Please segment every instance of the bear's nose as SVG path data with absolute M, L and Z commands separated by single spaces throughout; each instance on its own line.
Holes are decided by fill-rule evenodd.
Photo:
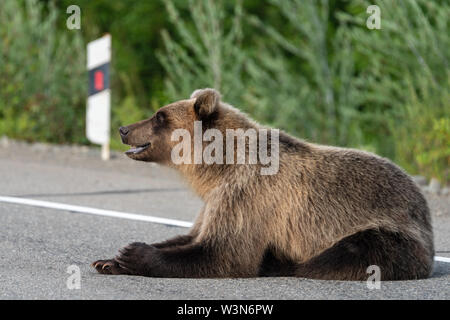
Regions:
M 123 137 L 127 136 L 128 132 L 129 134 L 129 129 L 126 127 L 120 127 L 119 130 L 121 136 Z

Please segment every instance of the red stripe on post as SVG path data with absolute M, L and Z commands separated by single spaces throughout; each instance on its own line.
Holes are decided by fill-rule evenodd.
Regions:
M 95 90 L 99 91 L 104 89 L 104 76 L 103 72 L 99 70 L 100 71 L 96 71 L 94 75 L 94 84 Z

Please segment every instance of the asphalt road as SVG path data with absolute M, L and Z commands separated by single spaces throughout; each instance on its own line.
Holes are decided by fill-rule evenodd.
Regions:
M 153 223 L 106 217 L 0 202 L 0 299 L 450 299 L 450 263 L 436 262 L 434 274 L 430 279 L 414 281 L 382 282 L 380 289 L 369 290 L 365 282 L 322 281 L 297 278 L 210 279 L 172 279 L 125 276 L 107 276 L 99 274 L 89 266 L 94 260 L 113 257 L 119 248 L 133 241 L 156 242 L 188 231 L 184 228 L 167 226 Z M 0 196 L 12 196 L 135 213 L 189 221 L 193 220 L 201 205 L 201 201 L 190 192 L 175 173 L 154 165 L 135 162 L 120 155 L 108 162 L 99 161 L 98 152 L 90 150 L 72 152 L 71 148 L 49 149 L 45 147 L 18 144 L 0 148 Z M 433 215 L 437 255 L 450 257 L 450 220 L 449 197 L 428 196 Z M 72 264 L 80 268 L 80 289 L 69 289 L 66 284 L 70 276 L 67 270 Z

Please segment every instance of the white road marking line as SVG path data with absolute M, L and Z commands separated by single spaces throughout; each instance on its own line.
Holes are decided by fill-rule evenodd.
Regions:
M 450 258 L 445 257 L 435 256 L 434 259 L 435 261 L 444 262 L 450 263 Z
M 167 225 L 183 227 L 192 227 L 193 223 L 185 221 L 149 216 L 116 211 L 92 208 L 88 207 L 64 204 L 46 201 L 4 196 L 0 196 L 0 202 L 19 204 L 54 209 L 63 210 L 73 212 L 90 214 L 110 217 L 128 219 L 132 220 L 150 222 Z M 434 259 L 436 261 L 450 263 L 450 258 L 445 257 L 435 256 Z
M 160 224 L 183 227 L 190 227 L 194 224 L 190 222 L 172 219 L 163 218 L 130 213 L 108 210 L 92 208 L 88 207 L 64 204 L 46 201 L 4 196 L 0 196 L 0 202 L 19 204 L 47 208 L 62 210 L 79 213 L 83 213 L 103 216 L 141 221 L 151 222 Z

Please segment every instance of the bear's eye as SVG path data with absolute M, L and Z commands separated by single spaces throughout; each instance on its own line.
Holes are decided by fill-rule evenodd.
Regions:
M 165 113 L 160 111 L 160 113 L 159 111 L 156 115 L 156 118 L 159 123 L 163 123 L 166 117 Z

